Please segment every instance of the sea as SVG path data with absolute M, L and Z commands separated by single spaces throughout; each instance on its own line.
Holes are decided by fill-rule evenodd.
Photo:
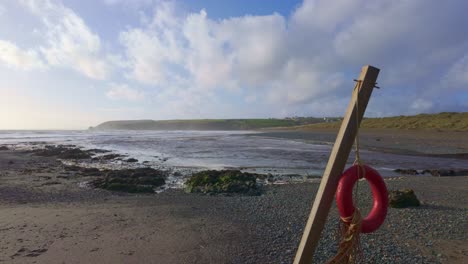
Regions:
M 210 169 L 239 169 L 243 171 L 267 174 L 280 178 L 301 180 L 307 178 L 314 178 L 309 176 L 321 176 L 328 161 L 332 146 L 329 142 L 323 142 L 277 138 L 266 136 L 254 131 L 91 131 L 0 131 L 0 145 L 5 145 L 15 149 L 27 149 L 40 148 L 46 145 L 55 144 L 75 145 L 84 149 L 103 149 L 138 159 L 137 163 L 127 163 L 123 161 L 110 161 L 105 164 L 99 163 L 78 164 L 86 166 L 119 168 L 120 167 L 145 166 L 173 171 L 176 177 L 185 177 L 195 171 Z M 420 170 L 446 168 L 461 168 L 466 167 L 465 160 L 449 158 L 429 157 L 376 152 L 363 149 L 361 153 L 361 159 L 367 164 L 378 170 L 382 176 L 399 176 L 393 170 L 400 168 L 406 169 L 410 168 Z M 352 163 L 355 156 L 351 153 L 348 162 L 349 167 Z

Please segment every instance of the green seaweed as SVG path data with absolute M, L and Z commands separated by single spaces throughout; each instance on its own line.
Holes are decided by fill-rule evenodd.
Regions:
M 196 173 L 185 183 L 185 191 L 192 193 L 241 193 L 246 193 L 255 194 L 259 192 L 256 184 L 256 174 L 247 173 L 236 170 L 223 170 L 219 171 L 213 170 L 209 170 Z

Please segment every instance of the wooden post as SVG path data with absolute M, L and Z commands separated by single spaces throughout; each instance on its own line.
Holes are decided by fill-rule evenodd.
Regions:
M 308 264 L 312 263 L 313 254 L 320 238 L 323 229 L 336 191 L 340 176 L 346 164 L 356 136 L 359 127 L 379 73 L 379 69 L 368 65 L 362 68 L 358 81 L 362 83 L 355 86 L 347 111 L 343 120 L 328 162 L 325 170 L 308 220 L 304 230 L 303 236 L 296 254 L 294 264 Z M 358 113 L 356 107 L 356 101 L 357 97 L 359 102 Z

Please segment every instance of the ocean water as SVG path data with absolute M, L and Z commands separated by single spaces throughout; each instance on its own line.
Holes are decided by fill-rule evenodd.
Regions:
M 321 176 L 328 160 L 333 145 L 323 142 L 310 142 L 295 140 L 265 137 L 252 131 L 113 131 L 109 132 L 83 131 L 0 131 L 0 145 L 10 145 L 20 149 L 37 148 L 47 144 L 72 144 L 86 149 L 95 148 L 104 149 L 138 159 L 139 163 L 127 166 L 142 166 L 147 166 L 178 171 L 186 174 L 194 170 L 236 168 L 246 171 L 279 175 Z M 393 170 L 397 168 L 411 168 L 421 170 L 425 169 L 452 168 L 466 168 L 466 161 L 457 159 L 413 156 L 384 153 L 361 150 L 361 156 L 363 161 L 377 169 L 384 176 L 396 176 Z M 116 166 L 126 166 L 122 161 L 110 162 Z M 348 163 L 351 165 L 355 155 L 351 153 Z

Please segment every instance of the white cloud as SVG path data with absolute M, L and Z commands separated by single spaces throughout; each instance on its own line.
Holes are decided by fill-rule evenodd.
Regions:
M 227 47 L 227 53 L 232 57 L 231 62 L 233 68 L 232 73 L 242 84 L 252 86 L 260 86 L 269 82 L 277 76 L 285 65 L 288 51 L 286 44 L 286 21 L 281 15 L 277 14 L 266 16 L 247 16 L 236 18 L 231 18 L 220 22 L 217 34 L 223 45 Z
M 461 58 L 452 65 L 447 73 L 447 74 L 443 80 L 443 85 L 450 89 L 467 89 L 468 83 L 468 54 L 467 54 Z
M 0 61 L 8 65 L 19 69 L 26 70 L 37 69 L 41 69 L 45 68 L 45 64 L 41 60 L 38 55 L 36 51 L 32 50 L 23 50 L 18 47 L 14 44 L 8 41 L 0 40 Z
M 156 8 L 154 17 L 151 23 L 147 24 L 145 28 L 132 28 L 120 33 L 120 41 L 126 49 L 126 54 L 130 71 L 129 77 L 146 84 L 159 85 L 166 84 L 171 77 L 170 69 L 171 65 L 180 63 L 183 56 L 183 49 L 180 37 L 180 23 L 173 13 L 174 11 L 174 5 L 170 3 L 163 3 Z
M 145 96 L 143 92 L 136 89 L 131 89 L 128 85 L 124 84 L 112 84 L 110 88 L 106 94 L 107 97 L 113 100 L 121 100 L 134 101 L 139 101 L 143 100 Z
M 411 105 L 411 109 L 415 110 L 420 113 L 429 110 L 433 105 L 434 104 L 430 101 L 424 99 L 418 98 L 420 99 L 416 99 Z
M 70 68 L 79 72 L 90 78 L 103 80 L 109 76 L 111 69 L 110 65 L 101 51 L 101 44 L 99 36 L 91 31 L 82 18 L 70 9 L 58 3 L 47 0 L 40 0 L 29 1 L 25 0 L 21 2 L 26 5 L 32 13 L 40 18 L 44 25 L 44 36 L 47 44 L 40 49 L 49 65 L 61 67 Z

